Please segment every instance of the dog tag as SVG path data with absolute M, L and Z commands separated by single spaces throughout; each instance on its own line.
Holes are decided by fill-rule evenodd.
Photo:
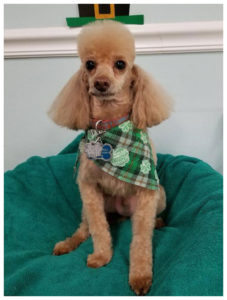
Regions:
M 112 155 L 112 146 L 109 144 L 103 144 L 100 142 L 96 142 L 92 141 L 85 144 L 85 149 L 84 149 L 88 159 L 92 159 L 95 160 L 99 159 L 103 160 L 108 161 L 111 159 Z
M 88 159 L 92 159 L 97 160 L 95 159 L 101 158 L 102 146 L 103 146 L 102 143 L 98 142 L 91 141 L 93 142 L 89 142 L 85 144 L 85 152 L 87 156 Z

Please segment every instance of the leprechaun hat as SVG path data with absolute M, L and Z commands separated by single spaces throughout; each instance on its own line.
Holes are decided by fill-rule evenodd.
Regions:
M 101 20 L 108 19 L 118 21 L 125 24 L 144 24 L 144 16 L 142 15 L 129 15 L 129 4 L 78 4 L 79 12 L 79 17 L 72 17 L 66 18 L 67 25 L 70 27 L 79 27 L 87 24 L 88 23 L 93 22 L 97 20 Z

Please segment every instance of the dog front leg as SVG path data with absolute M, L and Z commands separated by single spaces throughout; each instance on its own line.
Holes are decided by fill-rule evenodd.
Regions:
M 132 242 L 130 248 L 130 263 L 129 282 L 132 288 L 137 295 L 143 295 L 147 293 L 151 285 L 152 281 L 152 235 L 155 224 L 155 221 L 157 206 L 158 191 L 152 191 L 143 189 L 138 192 L 138 198 L 136 208 L 134 212 L 132 217 L 133 235 Z
M 93 240 L 93 244 L 94 252 L 88 256 L 87 262 L 87 266 L 97 268 L 107 264 L 111 260 L 112 252 L 111 237 L 109 229 L 109 225 L 107 221 L 105 212 L 104 207 L 104 200 L 103 195 L 96 185 L 94 185 L 79 181 L 80 192 L 83 201 L 83 205 L 88 223 L 89 231 L 91 235 Z

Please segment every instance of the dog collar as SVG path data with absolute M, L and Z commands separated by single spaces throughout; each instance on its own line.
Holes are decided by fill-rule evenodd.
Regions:
M 90 120 L 90 124 L 91 128 L 98 130 L 107 130 L 115 127 L 121 124 L 129 119 L 129 114 L 126 115 L 118 119 L 106 120 L 102 120 L 94 118 L 91 118 Z

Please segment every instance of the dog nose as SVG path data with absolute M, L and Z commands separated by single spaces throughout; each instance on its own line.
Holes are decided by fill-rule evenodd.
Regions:
M 104 78 L 103 79 L 99 78 L 101 79 L 96 80 L 94 84 L 95 87 L 98 91 L 103 92 L 107 91 L 110 86 L 110 83 L 108 79 Z

